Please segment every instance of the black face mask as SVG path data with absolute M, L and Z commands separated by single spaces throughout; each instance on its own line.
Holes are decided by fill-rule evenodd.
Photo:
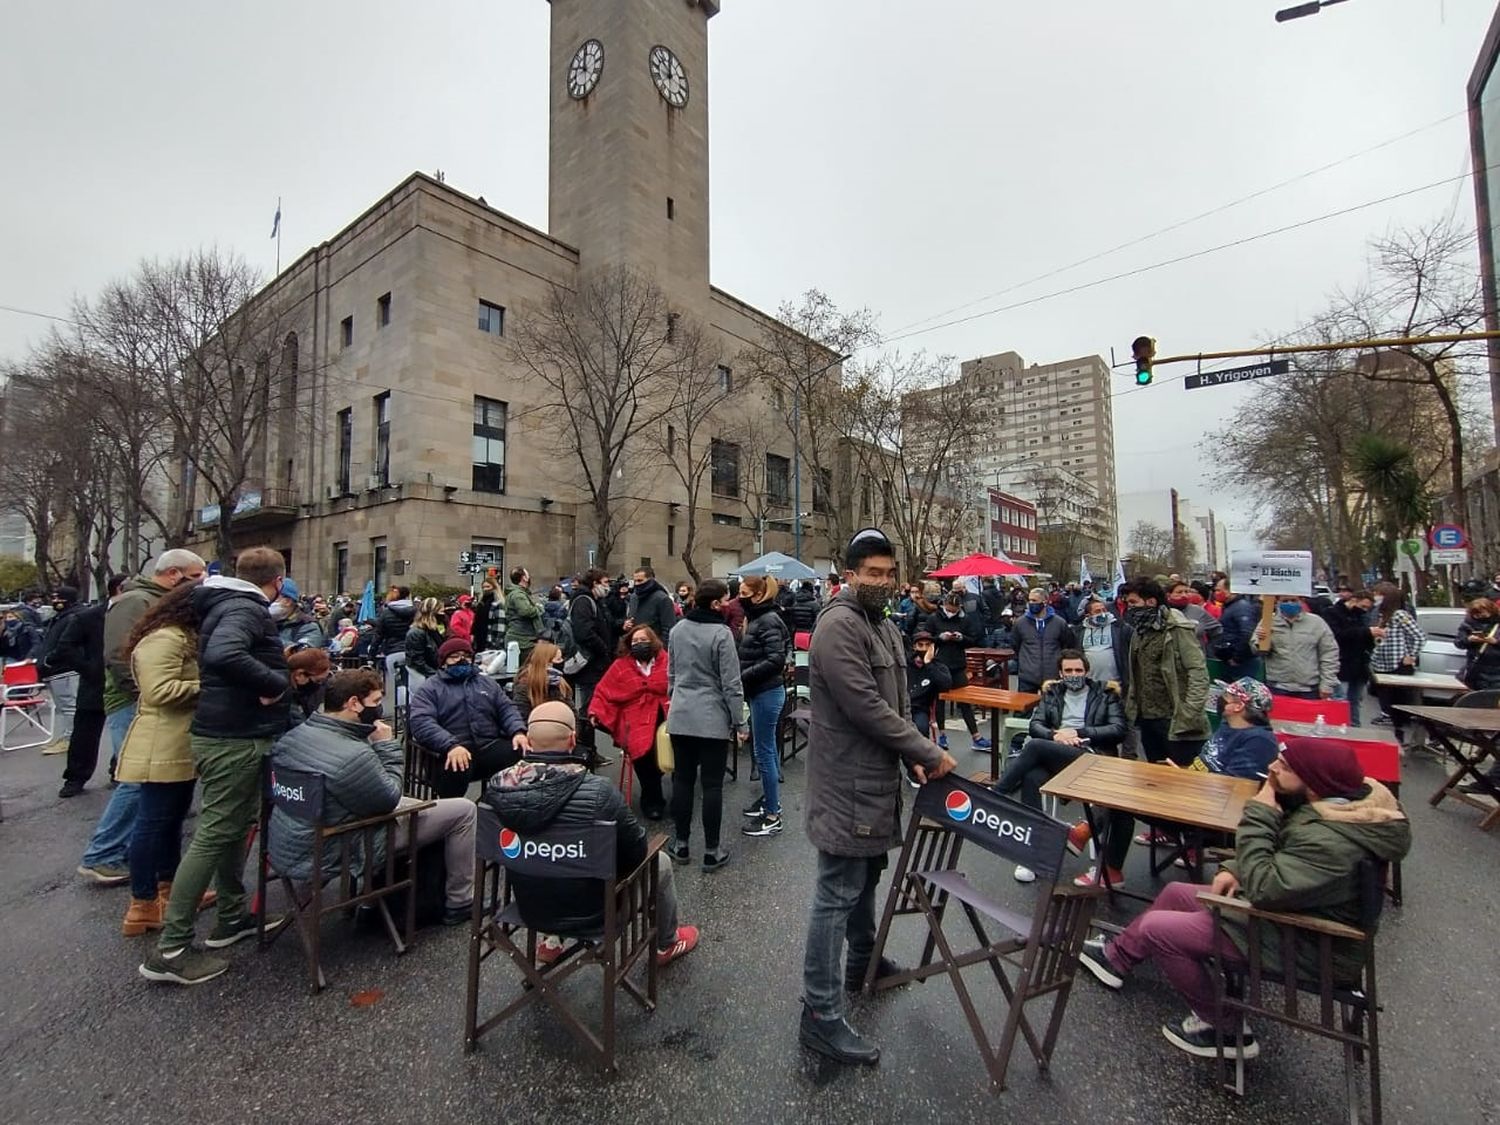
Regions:
M 374 725 L 381 717 L 382 709 L 381 705 L 363 706 L 359 713 L 359 722 L 369 725 Z
M 641 663 L 649 662 L 654 657 L 654 648 L 649 644 L 633 644 L 630 649 L 631 654 L 634 659 Z

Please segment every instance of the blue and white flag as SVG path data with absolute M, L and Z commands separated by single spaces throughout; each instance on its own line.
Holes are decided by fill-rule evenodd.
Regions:
M 1081 556 L 1078 583 L 1080 587 L 1091 583 L 1091 575 L 1086 560 L 1086 556 Z
M 1116 595 L 1118 595 L 1119 591 L 1124 585 L 1126 581 L 1123 563 L 1123 559 L 1117 559 L 1117 564 L 1114 578 Z
M 278 197 L 278 202 L 273 221 L 273 229 L 270 236 L 273 240 L 279 236 L 279 229 L 281 218 L 281 201 Z

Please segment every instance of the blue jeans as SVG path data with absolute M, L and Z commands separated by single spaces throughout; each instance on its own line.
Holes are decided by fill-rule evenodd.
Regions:
M 780 815 L 779 782 L 780 764 L 776 740 L 777 726 L 786 699 L 786 688 L 779 684 L 753 697 L 749 702 L 754 761 L 759 771 L 763 789 L 765 814 Z
M 159 883 L 173 881 L 181 854 L 182 827 L 192 802 L 196 779 L 181 782 L 143 783 L 139 786 L 139 809 L 129 847 L 132 895 L 140 901 L 156 897 Z
M 82 866 L 126 866 L 130 841 L 134 826 L 140 797 L 140 786 L 136 783 L 120 783 L 113 791 L 82 859 Z M 109 714 L 106 719 L 106 728 L 113 743 L 113 753 L 117 758 L 136 710 L 136 705 L 133 701 L 126 707 Z
M 1361 726 L 1361 702 L 1368 689 L 1368 680 L 1358 680 L 1354 681 L 1341 681 L 1333 698 L 1347 701 L 1349 705 L 1350 725 Z
M 839 1019 L 845 1014 L 844 973 L 863 975 L 873 951 L 875 936 L 874 898 L 887 857 L 884 853 L 871 857 L 846 857 L 819 851 L 817 855 L 817 870 L 805 949 L 803 999 L 809 1010 L 819 1019 Z M 848 946 L 847 967 L 841 963 L 846 942 Z

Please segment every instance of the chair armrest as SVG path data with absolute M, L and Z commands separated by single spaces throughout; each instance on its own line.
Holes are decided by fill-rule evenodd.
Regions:
M 1335 922 L 1303 914 L 1296 914 L 1261 910 L 1254 907 L 1246 900 L 1207 892 L 1199 892 L 1197 900 L 1207 906 L 1231 910 L 1248 917 L 1258 918 L 1279 925 L 1285 925 L 1332 937 L 1358 941 L 1362 941 L 1367 937 L 1363 931 Z
M 663 833 L 657 833 L 648 837 L 646 855 L 639 865 L 627 875 L 617 880 L 617 886 L 621 886 L 629 883 L 639 877 L 655 860 L 667 843 L 667 836 Z
M 387 813 L 349 822 L 323 827 L 319 830 L 325 839 L 381 825 L 387 822 L 398 820 L 403 817 L 416 814 L 435 805 L 436 801 L 426 801 L 421 803 L 396 808 Z

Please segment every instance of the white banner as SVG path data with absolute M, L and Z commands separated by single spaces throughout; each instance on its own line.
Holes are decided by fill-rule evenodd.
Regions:
M 1312 593 L 1314 566 L 1311 551 L 1233 551 L 1229 576 L 1231 592 L 1249 595 L 1288 595 L 1310 597 Z

